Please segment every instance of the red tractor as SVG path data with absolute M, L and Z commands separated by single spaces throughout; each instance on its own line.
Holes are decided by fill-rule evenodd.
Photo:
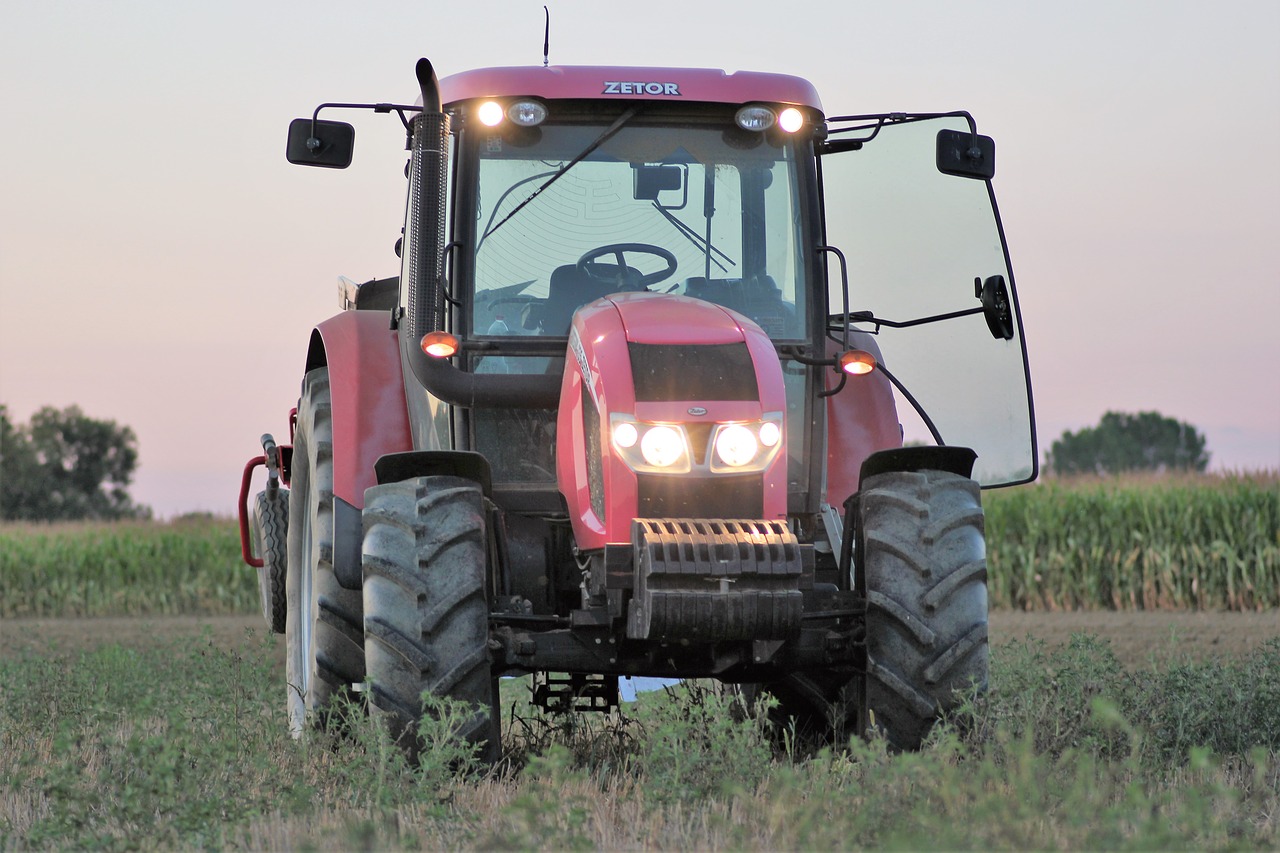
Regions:
M 492 759 L 499 744 L 498 677 L 532 673 L 535 701 L 549 708 L 613 708 L 620 676 L 711 678 L 777 697 L 779 713 L 842 737 L 876 727 L 900 748 L 914 748 L 962 690 L 986 684 L 988 665 L 986 567 L 980 487 L 1028 482 L 1037 476 L 1030 384 L 1018 305 L 993 193 L 994 147 L 965 112 L 827 116 L 812 85 L 789 75 L 671 68 L 543 67 L 479 69 L 438 80 L 429 61 L 418 62 L 419 104 L 325 104 L 291 125 L 286 156 L 296 164 L 341 168 L 351 163 L 354 128 L 318 118 L 321 109 L 358 108 L 398 115 L 408 134 L 407 203 L 398 276 L 341 285 L 342 312 L 313 328 L 288 447 L 268 437 L 244 473 L 239 512 L 246 560 L 259 567 L 267 624 L 287 637 L 288 708 L 296 733 L 348 691 L 367 691 L 368 704 L 414 754 L 425 692 L 471 704 L 475 714 L 460 733 Z M 249 510 L 251 474 L 266 465 L 268 483 Z

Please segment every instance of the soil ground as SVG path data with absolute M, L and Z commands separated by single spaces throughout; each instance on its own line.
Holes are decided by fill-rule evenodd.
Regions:
M 1108 639 L 1121 662 L 1130 669 L 1186 658 L 1197 660 L 1239 657 L 1280 635 L 1280 609 L 1256 613 L 1198 612 L 1023 612 L 995 611 L 990 614 L 990 640 L 994 647 L 1035 636 L 1052 646 L 1064 643 L 1076 632 Z M 0 654 L 8 658 L 25 653 L 38 656 L 62 653 L 76 653 L 110 643 L 142 648 L 185 636 L 198 639 L 207 631 L 214 644 L 231 649 L 242 648 L 252 632 L 251 648 L 262 643 L 267 632 L 261 616 L 245 617 L 163 617 L 145 618 L 0 620 Z M 271 638 L 272 651 L 283 668 L 284 638 L 277 636 Z

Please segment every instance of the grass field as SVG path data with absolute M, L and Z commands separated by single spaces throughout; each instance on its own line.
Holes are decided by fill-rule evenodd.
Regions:
M 234 652 L 203 641 L 135 650 L 111 644 L 86 653 L 0 660 L 0 848 L 497 849 L 844 849 L 852 847 L 1027 849 L 1274 849 L 1280 841 L 1280 640 L 1243 659 L 1126 672 L 1101 643 L 1082 637 L 1057 650 L 1030 643 L 995 649 L 991 693 L 936 733 L 919 754 L 891 755 L 877 742 L 853 742 L 849 749 L 797 757 L 756 718 L 737 721 L 729 697 L 698 682 L 646 696 L 614 717 L 545 718 L 528 709 L 519 681 L 504 682 L 505 761 L 495 772 L 454 775 L 449 762 L 463 760 L 456 749 L 441 749 L 416 769 L 407 767 L 375 727 L 359 718 L 344 736 L 319 733 L 297 743 L 287 736 L 280 679 L 263 640 L 249 638 Z
M 236 649 L 206 639 L 18 652 L 0 659 L 0 848 L 437 849 L 805 849 L 875 847 L 915 849 L 1280 848 L 1280 637 L 1237 659 L 1175 660 L 1127 670 L 1103 642 L 1081 635 L 1062 648 L 1028 643 L 993 648 L 990 694 L 974 698 L 916 754 L 892 755 L 877 740 L 805 755 L 758 718 L 735 712 L 732 697 L 699 682 L 643 696 L 619 715 L 547 718 L 529 708 L 521 681 L 504 681 L 504 761 L 496 770 L 455 773 L 468 765 L 440 723 L 428 722 L 426 736 L 444 745 L 417 768 L 407 767 L 380 731 L 357 712 L 345 732 L 316 732 L 299 742 L 287 735 L 277 638 L 247 635 Z M 996 606 L 1026 608 L 1274 608 L 1280 586 L 1277 477 L 1054 482 L 986 496 L 992 601 Z M 0 527 L 0 616 L 11 617 L 255 613 L 258 607 L 255 574 L 240 562 L 234 526 L 224 519 L 189 519 L 172 523 Z
M 1273 472 L 1246 476 L 1221 476 L 1052 480 L 1020 488 L 986 492 L 989 594 L 992 607 L 1022 609 L 1169 609 L 1252 610 L 1280 606 L 1280 476 Z M 0 525 L 0 617 L 253 614 L 258 609 L 257 575 L 240 561 L 236 524 L 230 519 L 196 518 L 163 523 Z

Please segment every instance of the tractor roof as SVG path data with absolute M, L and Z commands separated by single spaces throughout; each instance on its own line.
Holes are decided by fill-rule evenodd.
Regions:
M 546 99 L 575 99 L 664 100 L 739 104 L 751 102 L 787 103 L 822 109 L 818 94 L 811 83 L 795 76 L 745 71 L 729 72 L 714 69 L 617 67 L 609 66 L 487 67 L 456 74 L 441 79 L 442 102 L 446 104 L 484 97 L 534 97 Z

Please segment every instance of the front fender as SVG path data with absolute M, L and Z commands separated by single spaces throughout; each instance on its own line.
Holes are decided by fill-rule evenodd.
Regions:
M 376 484 L 375 463 L 384 454 L 412 451 L 413 447 L 397 333 L 388 328 L 387 313 L 380 311 L 346 311 L 323 322 L 313 330 L 306 369 L 328 365 L 332 406 L 334 495 L 357 509 L 363 508 L 365 489 Z

